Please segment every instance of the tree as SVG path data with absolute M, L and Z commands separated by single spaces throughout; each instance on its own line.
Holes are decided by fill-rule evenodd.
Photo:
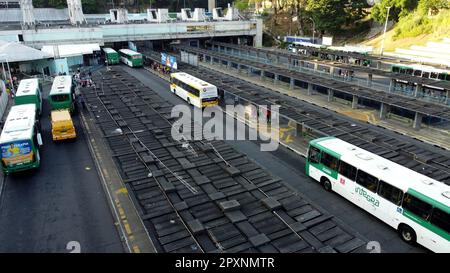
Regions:
M 423 13 L 426 14 L 430 11 L 434 14 L 436 14 L 439 10 L 444 9 L 449 9 L 450 7 L 450 2 L 447 0 L 420 0 L 418 6 L 418 10 Z
M 249 0 L 235 0 L 234 2 L 234 6 L 239 10 L 244 10 L 248 8 L 249 6 Z
M 324 31 L 328 31 L 334 33 L 338 31 L 346 22 L 346 17 L 345 15 L 343 2 L 338 0 L 310 0 L 308 3 L 307 8 L 315 22 L 315 26 L 317 30 Z
M 418 0 L 382 0 L 374 5 L 371 12 L 371 17 L 375 20 L 381 23 L 385 21 L 386 17 L 387 7 L 391 7 L 390 11 L 389 18 L 390 19 L 396 22 L 401 18 L 405 16 L 415 9 L 418 4 Z M 431 0 L 424 0 L 429 1 Z

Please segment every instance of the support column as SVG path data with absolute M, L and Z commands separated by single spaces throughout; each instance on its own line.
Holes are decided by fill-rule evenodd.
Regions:
M 238 63 L 237 66 L 237 70 L 240 75 L 241 72 L 241 64 Z
M 212 54 L 210 57 L 210 64 L 213 65 L 214 61 Z
M 423 88 L 422 84 L 418 83 L 415 88 L 414 97 L 418 97 L 420 93 L 422 93 Z
M 335 67 L 330 67 L 330 74 L 333 78 L 334 76 Z
M 358 96 L 354 95 L 353 94 L 352 101 L 352 109 L 357 109 L 358 107 L 358 100 L 359 100 Z
M 260 70 L 260 80 L 263 81 L 265 76 L 264 75 L 264 70 Z
M 308 83 L 307 94 L 308 95 L 312 95 L 313 89 L 313 84 L 312 83 Z
M 232 66 L 232 65 L 231 61 L 227 61 L 227 69 L 230 70 L 231 70 Z
M 290 87 L 289 85 L 291 91 L 292 90 L 295 88 L 295 79 L 294 78 L 290 78 Z
M 387 115 L 389 111 L 389 105 L 385 104 L 386 103 L 381 103 L 380 112 L 380 118 L 381 120 L 385 120 Z
M 422 120 L 423 115 L 420 113 L 416 112 L 415 115 L 413 124 L 413 128 L 417 130 L 420 130 L 421 126 Z
M 377 69 L 381 69 L 381 61 L 377 61 L 376 66 Z
M 372 85 L 373 76 L 370 72 L 368 75 L 367 84 L 370 88 Z
M 332 89 L 328 89 L 328 95 L 327 100 L 328 102 L 332 102 L 333 100 L 334 95 L 334 91 Z
M 314 63 L 314 71 L 317 71 L 318 69 L 318 63 Z
M 450 89 L 448 90 L 446 90 L 446 95 L 445 102 L 447 105 L 450 101 Z
M 275 58 L 276 64 L 278 64 L 280 63 L 280 57 L 277 53 L 276 56 L 276 60 Z
M 203 62 L 206 62 L 206 54 L 203 54 Z
M 250 67 L 248 67 L 247 71 L 247 75 L 250 76 L 252 75 L 252 68 Z
M 396 83 L 394 78 L 393 80 L 391 77 L 389 88 L 389 92 L 391 93 L 394 92 L 395 87 Z
M 278 74 L 274 74 L 274 80 L 273 81 L 274 85 L 278 83 L 279 77 L 279 75 Z

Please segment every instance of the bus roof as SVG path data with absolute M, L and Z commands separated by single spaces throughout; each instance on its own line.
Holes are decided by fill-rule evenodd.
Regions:
M 136 55 L 141 55 L 141 53 L 128 49 L 120 49 L 119 51 L 127 55 L 133 56 Z
M 311 145 L 331 151 L 336 154 L 338 154 L 340 159 L 345 162 L 354 166 L 359 169 L 362 169 L 366 172 L 406 192 L 419 192 L 428 197 L 441 204 L 446 208 L 447 212 L 450 211 L 450 186 L 421 174 L 414 171 L 356 146 L 334 137 L 325 137 L 310 141 Z
M 26 104 L 22 105 L 12 106 L 8 115 L 2 131 L 0 137 L 0 143 L 6 143 L 17 140 L 29 139 L 32 137 L 33 127 L 35 122 L 36 108 L 36 104 Z
M 17 91 L 15 95 L 17 97 L 31 95 L 36 95 L 39 84 L 39 80 L 37 78 L 33 78 L 31 79 L 25 79 L 21 80 Z
M 64 76 L 56 76 L 53 82 L 51 90 L 49 94 L 50 96 L 60 94 L 69 94 L 71 91 L 72 80 L 72 76 L 68 75 Z
M 115 49 L 109 48 L 103 48 L 103 51 L 106 53 L 117 53 L 117 51 L 113 50 Z
M 184 72 L 178 72 L 174 73 L 171 73 L 171 77 L 177 78 L 179 80 L 189 84 L 194 87 L 198 89 L 200 89 L 210 87 L 215 87 L 215 85 L 213 85 L 207 82 L 188 74 Z

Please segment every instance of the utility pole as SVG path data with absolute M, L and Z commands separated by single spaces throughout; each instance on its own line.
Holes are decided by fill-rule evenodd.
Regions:
M 383 36 L 382 41 L 381 49 L 380 51 L 380 55 L 383 55 L 384 47 L 385 38 L 387 27 L 388 20 L 390 8 L 392 7 L 388 6 L 387 9 L 386 19 L 385 23 Z

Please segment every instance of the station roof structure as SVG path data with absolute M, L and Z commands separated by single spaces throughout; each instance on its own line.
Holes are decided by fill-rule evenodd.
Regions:
M 44 59 L 53 57 L 51 55 L 45 52 L 24 45 L 20 43 L 14 42 L 10 42 L 0 41 L 0 61 L 16 62 L 29 61 Z

